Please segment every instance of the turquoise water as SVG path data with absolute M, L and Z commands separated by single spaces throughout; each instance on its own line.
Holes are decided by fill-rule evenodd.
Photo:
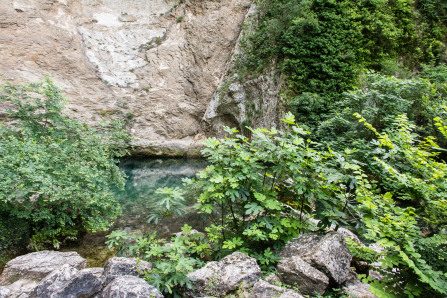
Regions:
M 123 214 L 117 221 L 114 228 L 123 229 L 130 231 L 140 230 L 142 232 L 146 232 L 154 229 L 165 235 L 179 231 L 181 226 L 185 223 L 195 225 L 200 229 L 200 222 L 195 222 L 196 214 L 190 214 L 180 217 L 164 218 L 159 225 L 147 224 L 147 220 L 153 209 L 154 205 L 161 199 L 161 195 L 154 193 L 158 188 L 167 187 L 182 187 L 182 178 L 190 178 L 195 176 L 195 174 L 206 167 L 206 161 L 199 159 L 186 159 L 172 158 L 156 159 L 152 158 L 138 159 L 132 158 L 124 160 L 120 163 L 120 169 L 124 171 L 127 176 L 125 190 L 116 192 L 118 199 L 123 209 Z
M 189 178 L 194 177 L 196 173 L 205 168 L 207 164 L 205 160 L 201 159 L 159 158 L 127 158 L 120 162 L 119 167 L 127 176 L 125 187 L 123 191 L 117 191 L 117 198 L 122 207 L 123 214 L 115 220 L 114 224 L 109 231 L 86 234 L 79 243 L 64 248 L 65 251 L 76 251 L 88 261 L 87 267 L 103 266 L 107 259 L 114 256 L 114 252 L 106 249 L 105 241 L 108 234 L 115 230 L 124 230 L 129 233 L 136 236 L 142 235 L 152 231 L 157 231 L 162 238 L 170 238 L 172 234 L 181 231 L 181 227 L 186 223 L 198 230 L 203 230 L 205 223 L 198 214 L 194 213 L 191 207 L 185 208 L 186 215 L 164 218 L 158 225 L 146 222 L 154 205 L 161 197 L 154 192 L 160 187 L 181 187 L 183 178 Z

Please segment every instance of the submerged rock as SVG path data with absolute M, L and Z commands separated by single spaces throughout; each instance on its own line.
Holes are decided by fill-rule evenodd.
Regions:
M 299 256 L 303 260 L 311 265 L 315 268 L 325 273 L 332 280 L 339 285 L 346 281 L 348 275 L 352 257 L 344 239 L 344 236 L 336 232 L 332 232 L 322 236 L 314 234 L 301 235 L 292 242 L 288 243 L 281 252 L 280 256 L 284 258 L 295 256 Z
M 120 276 L 129 275 L 138 277 L 142 272 L 146 271 L 150 271 L 152 268 L 152 264 L 148 262 L 139 260 L 135 258 L 114 257 L 108 260 L 105 266 L 103 271 L 102 276 L 104 280 L 104 285 L 108 285 L 111 282 L 116 278 Z
M 137 298 L 146 298 L 150 297 L 157 298 L 163 298 L 164 296 L 154 287 L 150 285 L 144 280 L 140 278 L 130 275 L 123 275 L 115 278 L 103 291 L 98 297 L 105 298 L 124 298 L 128 297 Z
M 12 260 L 7 263 L 1 276 L 0 277 L 0 285 L 9 285 L 20 279 L 34 280 L 40 281 L 50 273 L 55 270 L 58 269 L 65 264 L 68 264 L 74 268 L 79 269 L 85 268 L 86 264 L 86 260 L 80 256 L 77 252 L 40 251 L 20 256 Z
M 261 277 L 261 271 L 255 259 L 239 252 L 235 252 L 218 262 L 209 262 L 206 266 L 187 275 L 187 277 L 195 279 L 193 283 L 194 290 L 187 289 L 185 294 L 189 297 L 214 296 L 220 297 L 226 295 L 239 289 L 253 286 Z
M 298 256 L 291 256 L 293 257 L 283 258 L 278 264 L 277 268 L 281 281 L 287 284 L 298 287 L 301 293 L 308 295 L 312 295 L 316 293 L 323 294 L 326 290 L 329 284 L 329 278 L 325 274 L 318 270 L 313 267 Z

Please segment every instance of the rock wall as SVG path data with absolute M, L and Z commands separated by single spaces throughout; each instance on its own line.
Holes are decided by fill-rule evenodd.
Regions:
M 0 73 L 8 80 L 15 82 L 26 82 L 40 80 L 48 73 L 63 90 L 68 98 L 67 112 L 91 124 L 97 123 L 102 118 L 116 117 L 130 120 L 130 132 L 133 137 L 136 152 L 148 155 L 171 155 L 196 154 L 206 133 L 202 121 L 209 102 L 224 76 L 252 1 L 247 0 L 74 0 L 6 0 L 0 2 Z
M 227 67 L 227 71 L 221 79 L 218 87 L 214 93 L 206 111 L 203 119 L 213 133 L 220 136 L 224 133 L 222 127 L 225 125 L 230 127 L 243 128 L 246 126 L 267 128 L 278 127 L 282 124 L 279 121 L 284 111 L 284 105 L 281 99 L 281 90 L 284 84 L 284 80 L 275 61 L 271 62 L 270 66 L 265 68 L 262 73 L 254 75 L 251 78 L 239 77 L 237 71 L 239 67 L 238 64 L 244 64 L 244 55 L 241 40 L 247 38 L 256 26 L 256 5 L 252 5 L 245 20 L 244 29 L 240 36 L 230 61 Z

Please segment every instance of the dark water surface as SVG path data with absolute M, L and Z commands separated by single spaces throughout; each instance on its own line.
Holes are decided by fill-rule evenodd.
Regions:
M 193 177 L 199 171 L 204 169 L 207 165 L 206 161 L 202 159 L 160 158 L 129 158 L 119 162 L 120 169 L 124 171 L 127 176 L 125 189 L 121 191 L 117 191 L 117 198 L 123 209 L 123 213 L 115 222 L 112 228 L 108 232 L 87 233 L 79 244 L 69 246 L 63 250 L 75 250 L 88 260 L 88 267 L 103 266 L 105 261 L 114 255 L 114 252 L 106 249 L 105 241 L 108 239 L 104 237 L 114 230 L 124 230 L 136 236 L 152 231 L 157 230 L 160 235 L 165 238 L 169 238 L 172 234 L 180 231 L 182 226 L 187 223 L 196 229 L 200 230 L 204 227 L 204 223 L 198 215 L 187 210 L 187 214 L 181 217 L 164 218 L 158 225 L 147 223 L 147 220 L 155 203 L 160 199 L 160 195 L 154 193 L 158 188 L 165 187 L 181 187 L 183 178 L 188 178 Z

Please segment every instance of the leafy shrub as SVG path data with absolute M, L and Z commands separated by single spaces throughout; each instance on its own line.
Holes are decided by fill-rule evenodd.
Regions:
M 440 136 L 432 119 L 438 114 L 439 108 L 444 102 L 440 92 L 433 88 L 429 81 L 421 79 L 399 79 L 395 77 L 382 75 L 368 70 L 362 79 L 362 86 L 350 92 L 345 93 L 342 101 L 335 105 L 332 114 L 318 128 L 316 134 L 318 139 L 323 142 L 327 142 L 339 150 L 347 146 L 352 147 L 351 142 L 357 143 L 359 139 L 369 141 L 374 135 L 369 131 L 365 131 L 352 114 L 356 113 L 360 114 L 379 131 L 383 131 L 391 126 L 394 120 L 398 115 L 405 114 L 416 126 L 416 132 L 424 136 L 433 135 Z
M 230 136 L 222 140 L 211 138 L 204 143 L 208 147 L 202 151 L 210 163 L 206 170 L 198 174 L 198 179 L 189 183 L 188 187 L 195 189 L 198 195 L 198 205 L 200 212 L 207 215 L 212 224 L 207 235 L 220 245 L 221 257 L 237 250 L 253 255 L 266 252 L 268 248 L 277 249 L 298 235 L 314 227 L 307 222 L 317 211 L 322 219 L 320 223 L 321 227 L 332 225 L 346 224 L 346 210 L 351 209 L 352 194 L 355 187 L 356 175 L 359 166 L 346 160 L 344 155 L 331 151 L 319 151 L 314 149 L 315 144 L 306 138 L 309 134 L 296 124 L 292 114 L 288 113 L 282 121 L 289 127 L 286 131 L 259 129 L 252 129 L 251 139 L 238 134 L 235 129 L 224 128 Z
M 164 187 L 156 190 L 156 194 L 160 195 L 161 199 L 155 203 L 153 207 L 152 212 L 147 221 L 149 223 L 153 221 L 156 224 L 158 224 L 162 217 L 168 217 L 174 215 L 172 214 L 183 215 L 185 207 L 186 209 L 184 194 L 182 190 L 177 187 L 174 188 L 170 187 Z
M 447 223 L 446 179 L 445 175 L 447 164 L 435 160 L 437 154 L 430 150 L 436 146 L 432 137 L 417 145 L 416 135 L 412 132 L 413 128 L 405 116 L 399 116 L 395 121 L 391 129 L 387 132 L 379 133 L 363 118 L 358 116 L 361 122 L 365 122 L 365 126 L 374 133 L 377 138 L 376 144 L 379 154 L 374 159 L 383 169 L 380 186 L 380 191 L 366 179 L 360 180 L 356 192 L 357 200 L 362 203 L 363 216 L 366 232 L 363 236 L 377 243 L 385 249 L 380 259 L 381 267 L 377 269 L 385 277 L 381 280 L 366 279 L 371 282 L 372 289 L 379 297 L 386 297 L 390 294 L 398 296 L 403 293 L 408 296 L 447 294 L 447 269 L 445 259 L 447 235 L 445 230 Z M 432 232 L 427 235 L 421 232 L 421 227 L 427 228 Z M 437 228 L 438 232 L 434 233 Z
M 423 65 L 423 72 L 421 73 L 421 77 L 427 79 L 432 83 L 434 84 L 434 88 L 436 89 L 439 94 L 440 97 L 447 98 L 447 66 L 443 64 L 441 64 L 437 66 L 429 65 Z
M 115 247 L 119 247 L 118 255 L 139 257 L 137 258 L 152 262 L 153 267 L 152 271 L 144 272 L 144 277 L 150 284 L 154 286 L 166 295 L 177 297 L 181 295 L 181 287 L 192 288 L 192 282 L 186 275 L 204 265 L 203 260 L 209 258 L 211 251 L 211 245 L 202 233 L 192 233 L 192 228 L 185 224 L 180 235 L 173 237 L 169 243 L 165 244 L 165 240 L 157 238 L 155 233 L 148 236 L 135 238 L 122 231 L 116 231 L 107 236 L 109 248 Z
M 85 124 L 66 116 L 62 112 L 64 101 L 60 90 L 48 79 L 42 83 L 20 86 L 9 84 L 3 85 L 0 100 L 10 108 L 7 112 L 9 124 L 0 126 L 0 199 L 1 209 L 6 211 L 10 217 L 14 217 L 29 224 L 32 231 L 32 245 L 37 248 L 44 244 L 51 244 L 56 248 L 66 239 L 76 238 L 81 229 L 96 231 L 105 229 L 110 226 L 111 220 L 119 214 L 120 208 L 113 196 L 113 188 L 123 186 L 124 178 L 115 163 L 115 158 L 125 155 L 124 145 L 127 139 L 119 123 L 111 123 L 95 130 Z

